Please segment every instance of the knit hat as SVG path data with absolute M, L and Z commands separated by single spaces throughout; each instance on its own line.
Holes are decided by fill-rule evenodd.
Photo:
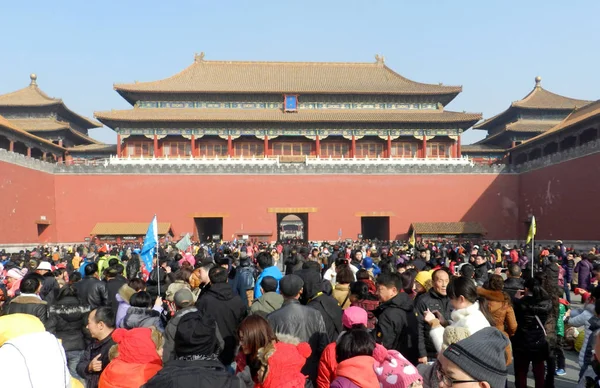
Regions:
M 395 350 L 388 350 L 387 355 L 383 361 L 375 361 L 373 367 L 381 388 L 408 388 L 414 383 L 418 381 L 422 382 L 424 380 L 417 370 L 402 354 Z
M 178 357 L 187 356 L 198 356 L 196 355 L 209 356 L 218 353 L 218 345 L 215 333 L 216 331 L 216 320 L 206 313 L 195 312 L 191 312 L 184 315 L 177 326 L 174 343 L 175 352 Z
M 20 270 L 17 268 L 13 268 L 6 272 L 6 277 L 9 277 L 18 280 L 22 279 L 27 272 L 28 272 L 27 268 L 24 268 Z
M 489 383 L 491 388 L 501 388 L 505 387 L 507 377 L 507 373 L 505 349 L 509 343 L 507 338 L 497 329 L 493 327 L 487 327 L 476 332 L 465 339 L 450 345 L 443 353 L 444 357 L 451 361 L 466 373 L 478 381 L 485 381 Z
M 177 308 L 180 309 L 188 307 L 194 304 L 194 297 L 191 291 L 186 287 L 177 291 L 174 296 L 174 302 Z
M 343 311 L 342 320 L 342 325 L 346 328 L 352 328 L 353 325 L 360 324 L 364 325 L 366 328 L 368 321 L 368 317 L 367 313 L 362 307 L 352 306 L 347 308 Z
M 364 257 L 362 261 L 362 265 L 366 270 L 373 268 L 373 262 L 372 258 L 368 257 Z
M 275 343 L 269 343 L 264 347 L 259 349 L 257 358 L 263 366 L 261 369 L 267 374 L 263 377 L 262 388 L 305 388 L 306 377 L 300 372 L 311 353 L 311 349 L 309 344 L 305 342 L 299 343 L 297 345 L 280 341 Z
M 422 271 L 418 272 L 415 278 L 415 281 L 425 288 L 427 288 L 426 286 L 428 281 L 430 282 L 432 279 L 432 273 L 429 271 Z
M 136 328 L 129 330 L 119 328 L 113 331 L 112 336 L 113 340 L 118 344 L 118 358 L 127 363 L 145 364 L 152 363 L 162 365 L 162 361 L 157 352 L 157 347 L 152 338 L 152 330 L 149 328 Z
M 302 278 L 297 275 L 293 274 L 289 274 L 284 276 L 279 283 L 281 294 L 286 297 L 295 297 L 300 291 L 304 285 Z

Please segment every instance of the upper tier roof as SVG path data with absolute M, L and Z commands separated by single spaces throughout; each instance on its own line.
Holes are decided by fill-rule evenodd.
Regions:
M 99 112 L 95 112 L 95 117 L 101 121 L 163 122 L 167 121 L 182 122 L 224 122 L 228 121 L 249 122 L 376 122 L 445 123 L 463 123 L 466 129 L 482 118 L 480 113 L 468 113 L 445 111 L 370 111 L 362 110 L 358 111 L 344 110 L 300 110 L 294 113 L 286 113 L 278 109 L 254 109 L 250 110 L 236 109 L 204 109 L 182 108 L 157 108 L 149 109 L 136 108 L 128 110 L 118 110 Z
M 4 117 L 0 115 L 0 127 L 4 128 L 28 138 L 33 141 L 38 142 L 58 151 L 64 151 L 64 148 L 55 144 L 50 141 L 34 135 L 29 133 L 16 125 Z
M 30 77 L 31 81 L 29 86 L 6 94 L 0 95 L 0 107 L 19 107 L 23 108 L 32 107 L 58 106 L 65 111 L 67 115 L 78 121 L 78 123 L 86 129 L 91 128 L 101 127 L 102 125 L 96 121 L 77 114 L 66 107 L 62 99 L 54 98 L 50 97 L 39 88 L 37 84 L 37 76 L 31 73 Z
M 209 61 L 204 60 L 204 54 L 199 54 L 193 64 L 174 76 L 158 81 L 127 84 L 115 84 L 114 88 L 122 94 L 130 92 L 179 93 L 263 93 L 374 94 L 420 95 L 456 95 L 462 91 L 462 86 L 448 86 L 427 84 L 415 82 L 401 76 L 386 66 L 382 57 L 377 56 L 377 61 L 373 63 L 292 62 Z
M 521 100 L 511 103 L 508 109 L 474 126 L 473 129 L 489 129 L 494 126 L 499 124 L 506 120 L 509 120 L 511 115 L 515 108 L 545 110 L 559 110 L 570 111 L 578 107 L 585 106 L 592 101 L 575 99 L 559 95 L 546 90 L 541 85 L 541 77 L 537 76 L 535 80 L 536 82 L 534 89 L 526 96 Z
M 93 144 L 102 144 L 102 143 L 71 127 L 70 123 L 57 120 L 51 117 L 39 118 L 15 119 L 11 119 L 9 120 L 20 128 L 29 132 L 37 133 L 44 132 L 49 132 L 61 130 L 65 130 L 74 136 L 86 143 Z

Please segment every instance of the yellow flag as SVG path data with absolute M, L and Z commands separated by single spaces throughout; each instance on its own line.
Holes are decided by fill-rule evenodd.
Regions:
M 536 217 L 532 216 L 530 227 L 526 242 L 528 244 L 531 242 L 534 237 L 536 233 L 536 223 L 535 218 Z
M 409 243 L 414 247 L 415 247 L 416 241 L 415 235 L 415 231 L 413 227 L 412 233 L 409 239 Z

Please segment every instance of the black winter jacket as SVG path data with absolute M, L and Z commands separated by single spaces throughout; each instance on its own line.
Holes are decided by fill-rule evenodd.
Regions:
M 53 318 L 49 314 L 49 306 L 47 302 L 42 300 L 36 296 L 25 295 L 21 295 L 13 299 L 12 299 L 6 310 L 6 315 L 10 314 L 21 313 L 33 315 L 40 319 L 47 331 L 48 331 L 54 334 L 56 324 Z
M 484 263 L 477 266 L 474 266 L 475 270 L 474 269 L 475 275 L 475 280 L 478 286 L 483 286 L 481 285 L 485 284 L 489 277 L 488 271 L 489 267 L 487 262 L 484 262 Z
M 219 283 L 212 285 L 204 291 L 196 303 L 197 311 L 210 313 L 215 319 L 219 330 L 224 340 L 224 348 L 219 357 L 223 364 L 228 365 L 233 362 L 238 345 L 237 340 L 237 329 L 241 322 L 247 316 L 247 307 L 239 296 L 234 294 L 232 287 L 227 283 Z
M 123 276 L 119 275 L 116 278 L 107 280 L 105 282 L 108 296 L 109 304 L 113 310 L 114 313 L 116 314 L 118 307 L 118 301 L 116 300 L 116 296 L 122 286 L 128 282 Z
M 514 301 L 516 293 L 520 290 L 524 290 L 524 286 L 525 280 L 521 278 L 507 278 L 504 283 L 504 292 L 506 292 L 511 298 Z
M 514 310 L 518 326 L 516 333 L 512 338 L 513 354 L 528 354 L 537 358 L 545 359 L 549 353 L 548 344 L 544 330 L 538 322 L 536 315 L 544 326 L 552 309 L 552 302 L 550 299 L 537 301 L 531 296 L 527 296 L 520 299 L 515 300 L 514 306 Z
M 201 388 L 245 388 L 246 386 L 242 380 L 235 376 L 230 375 L 225 368 L 219 361 L 205 360 L 186 361 L 182 360 L 174 360 L 168 362 L 160 371 L 143 386 L 143 388 L 186 388 L 190 387 Z
M 40 291 L 40 297 L 49 304 L 53 304 L 58 294 L 60 287 L 56 279 L 53 274 L 51 272 L 44 274 L 44 280 L 42 284 L 42 287 Z
M 402 292 L 386 302 L 380 304 L 374 313 L 378 320 L 374 333 L 376 341 L 381 344 L 387 349 L 392 350 L 397 350 L 409 360 L 412 364 L 417 365 L 419 356 L 418 341 L 418 324 L 414 309 L 412 300 L 406 293 Z
M 85 276 L 82 280 L 74 284 L 74 286 L 77 290 L 79 299 L 83 305 L 89 305 L 92 310 L 102 306 L 109 306 L 108 294 L 105 282 L 102 281 L 92 276 Z
M 437 352 L 429 334 L 431 329 L 430 325 L 424 321 L 424 312 L 428 309 L 432 312 L 436 310 L 439 311 L 446 320 L 451 320 L 451 310 L 452 310 L 449 298 L 439 294 L 432 288 L 427 292 L 418 296 L 415 302 L 415 312 L 417 316 L 418 328 L 419 357 L 437 358 Z
M 49 314 L 51 319 L 54 319 L 56 325 L 55 332 L 56 337 L 60 339 L 65 351 L 84 350 L 86 346 L 84 338 L 84 330 L 87 325 L 87 318 L 91 310 L 89 305 L 80 305 L 79 299 L 75 296 L 66 296 L 57 300 L 55 304 L 49 307 Z
M 310 300 L 306 305 L 319 311 L 323 318 L 327 333 L 328 342 L 335 342 L 343 330 L 342 323 L 342 317 L 343 311 L 335 298 L 324 293 Z
M 95 341 L 88 346 L 84 352 L 82 357 L 76 368 L 77 374 L 85 379 L 86 383 L 86 388 L 97 388 L 100 376 L 102 372 L 110 362 L 109 355 L 110 348 L 115 344 L 112 338 L 112 334 L 101 341 Z M 88 368 L 90 363 L 99 353 L 101 355 L 99 359 L 102 363 L 102 371 L 98 372 L 90 372 Z

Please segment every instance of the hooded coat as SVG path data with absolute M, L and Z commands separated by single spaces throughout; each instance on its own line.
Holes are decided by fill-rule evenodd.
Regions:
M 281 295 L 276 292 L 267 292 L 253 302 L 250 308 L 250 314 L 257 314 L 265 317 L 272 312 L 279 309 L 282 305 L 284 300 L 282 295 Z
M 164 325 L 161 318 L 161 314 L 157 311 L 149 308 L 137 307 L 130 306 L 123 321 L 123 328 L 127 329 L 142 328 L 149 328 L 153 326 L 163 333 L 164 330 Z
M 378 320 L 375 330 L 375 338 L 377 342 L 383 345 L 386 349 L 399 351 L 402 354 L 413 364 L 417 364 L 419 356 L 418 351 L 418 324 L 413 305 L 413 300 L 405 293 L 398 293 L 395 297 L 385 302 L 381 303 L 374 313 Z
M 593 267 L 592 263 L 587 260 L 583 259 L 578 262 L 573 271 L 578 273 L 578 287 L 588 290 L 591 283 L 591 272 Z
M 356 356 L 341 362 L 338 366 L 336 372 L 337 377 L 330 385 L 331 388 L 353 388 L 357 387 L 362 388 L 379 388 L 380 386 L 376 375 L 373 369 L 373 365 L 375 361 L 372 356 Z
M 203 312 L 207 312 L 215 318 L 217 325 L 224 341 L 224 348 L 219 357 L 222 362 L 226 365 L 231 364 L 234 359 L 236 349 L 238 345 L 236 331 L 241 322 L 247 316 L 247 307 L 239 296 L 234 294 L 232 287 L 227 283 L 217 283 L 208 288 L 198 300 L 196 304 L 198 311 Z
M 493 318 L 495 323 L 495 327 L 509 338 L 515 334 L 517 329 L 517 322 L 510 298 L 507 294 L 501 291 L 491 291 L 478 286 L 477 293 L 487 300 L 488 309 Z M 512 350 L 511 346 L 506 347 L 507 360 L 512 360 Z
M 55 324 L 55 331 L 56 337 L 60 339 L 65 351 L 75 351 L 79 350 L 83 351 L 85 348 L 85 343 L 83 331 L 87 324 L 87 318 L 91 310 L 89 305 L 81 305 L 79 299 L 75 296 L 63 296 L 60 292 L 55 304 L 49 307 L 49 312 L 50 318 L 54 320 Z

